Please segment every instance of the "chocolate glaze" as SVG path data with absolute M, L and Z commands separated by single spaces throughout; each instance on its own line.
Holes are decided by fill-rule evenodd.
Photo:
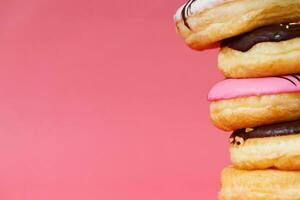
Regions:
M 259 43 L 266 42 L 278 42 L 300 37 L 300 24 L 296 23 L 290 23 L 288 24 L 281 24 L 266 26 L 238 36 L 226 39 L 221 42 L 221 46 L 223 47 L 227 47 L 240 51 L 245 52 L 252 48 L 255 45 Z
M 184 23 L 184 24 L 188 29 L 192 29 L 191 28 L 187 21 L 187 17 L 190 16 L 191 12 L 191 8 L 192 4 L 197 0 L 189 0 L 184 6 L 181 12 L 182 19 Z
M 251 138 L 258 138 L 273 137 L 280 136 L 293 135 L 300 134 L 300 120 L 296 121 L 290 122 L 288 122 L 263 126 L 251 129 L 242 129 L 234 131 L 230 137 L 230 140 L 232 144 L 238 144 L 238 146 L 241 142 L 237 139 L 241 139 L 244 141 Z

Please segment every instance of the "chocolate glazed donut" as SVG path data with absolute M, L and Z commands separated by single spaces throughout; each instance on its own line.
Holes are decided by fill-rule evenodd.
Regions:
M 300 120 L 296 121 L 288 122 L 253 128 L 241 129 L 233 132 L 230 138 L 230 149 L 231 159 L 234 166 L 240 169 L 252 170 L 274 168 L 282 170 L 300 170 Z
M 278 24 L 262 27 L 241 35 L 226 39 L 221 42 L 221 49 L 218 58 L 218 67 L 226 78 L 244 78 L 261 77 L 276 76 L 300 73 L 300 23 L 289 23 L 287 24 Z

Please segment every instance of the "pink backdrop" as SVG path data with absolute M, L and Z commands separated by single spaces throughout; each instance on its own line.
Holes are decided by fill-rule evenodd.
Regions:
M 207 200 L 216 199 L 219 183 L 220 170 L 228 163 L 227 134 L 222 133 L 211 125 L 208 115 L 207 91 L 214 82 L 222 78 L 216 68 L 216 50 L 199 53 L 189 50 L 175 33 L 172 17 L 175 10 L 184 0 L 163 1 L 159 0 L 146 1 L 136 0 L 105 1 L 101 0 L 2 0 L 0 10 L 0 162 L 0 200 L 7 200 L 177 200 Z

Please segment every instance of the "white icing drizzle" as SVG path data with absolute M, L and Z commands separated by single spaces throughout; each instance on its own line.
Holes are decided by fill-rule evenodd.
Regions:
M 206 9 L 211 8 L 217 5 L 219 5 L 227 1 L 233 1 L 231 0 L 197 0 L 191 3 L 189 13 L 188 11 L 189 16 L 194 14 L 198 12 L 200 12 Z M 190 3 L 188 1 L 186 4 L 182 5 L 177 11 L 174 17 L 175 21 L 178 21 L 182 19 L 182 11 L 187 3 Z

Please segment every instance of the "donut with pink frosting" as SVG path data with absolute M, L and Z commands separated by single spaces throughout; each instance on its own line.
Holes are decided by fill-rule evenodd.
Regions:
M 197 50 L 201 50 L 211 48 L 218 46 L 220 42 L 226 39 L 234 37 L 253 30 L 257 28 L 273 24 L 288 23 L 298 21 L 300 20 L 300 0 L 286 0 L 282 1 L 276 0 L 201 0 L 189 0 L 178 9 L 174 17 L 178 33 L 182 36 L 188 46 Z
M 213 86 L 208 95 L 208 99 L 210 102 L 210 108 L 211 118 L 214 124 L 219 128 L 226 131 L 232 131 L 245 128 L 250 128 L 277 123 L 291 121 L 300 119 L 300 75 L 287 75 L 289 76 L 284 76 L 260 78 L 236 79 L 227 79 L 220 82 Z

